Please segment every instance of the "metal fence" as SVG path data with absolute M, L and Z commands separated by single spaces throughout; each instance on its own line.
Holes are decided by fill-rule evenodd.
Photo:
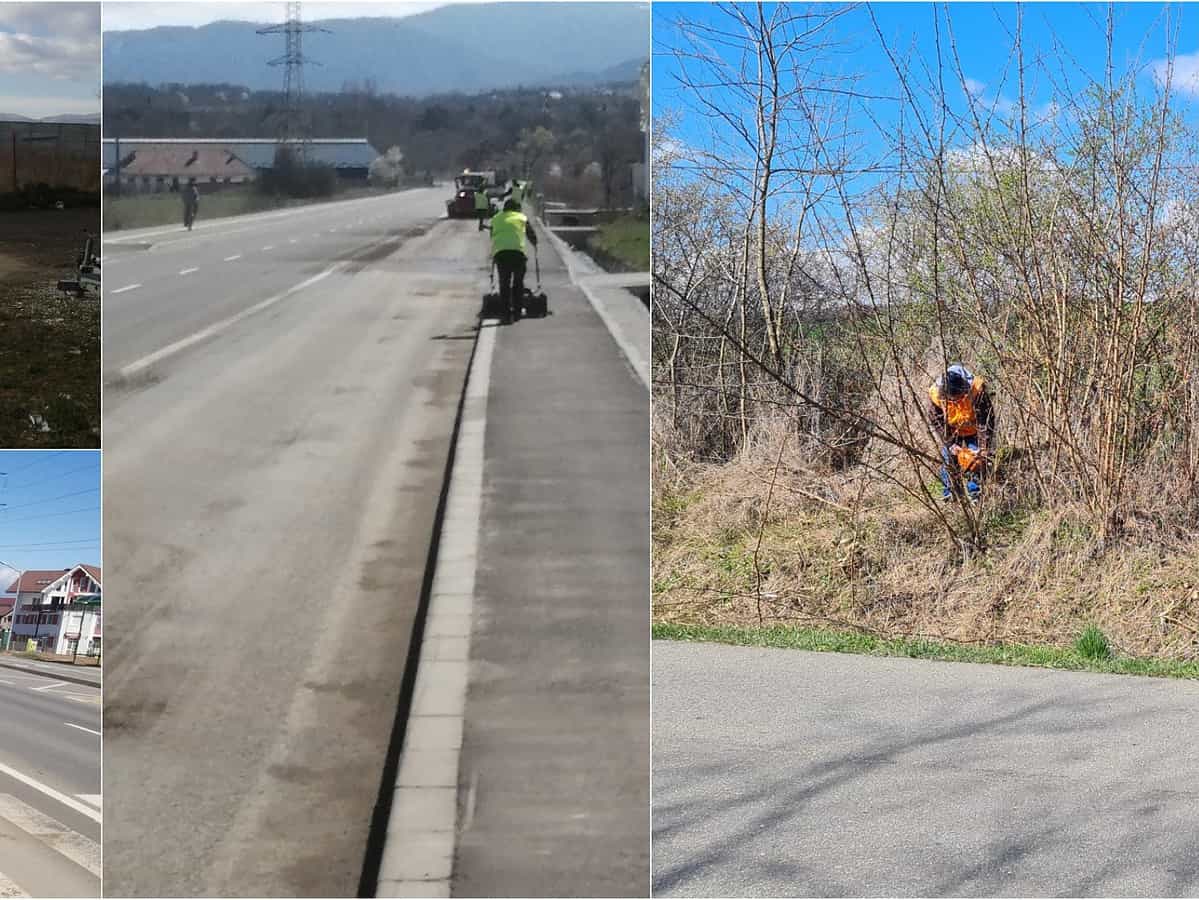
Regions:
M 100 126 L 89 124 L 66 124 L 27 122 L 0 122 L 0 193 L 20 190 L 27 185 L 47 184 L 52 187 L 67 188 L 90 192 L 99 190 L 101 178 L 100 151 Z

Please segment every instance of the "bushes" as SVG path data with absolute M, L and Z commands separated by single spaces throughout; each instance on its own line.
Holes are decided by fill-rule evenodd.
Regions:
M 257 184 L 260 191 L 266 194 L 302 198 L 318 198 L 332 196 L 337 191 L 337 179 L 335 171 L 331 166 L 304 162 L 293 152 L 286 148 L 281 147 L 276 150 L 274 165 L 271 169 L 264 170 Z

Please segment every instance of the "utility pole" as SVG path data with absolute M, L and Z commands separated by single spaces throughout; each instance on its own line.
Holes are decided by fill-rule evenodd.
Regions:
M 259 35 L 283 34 L 285 38 L 285 50 L 283 55 L 268 62 L 270 66 L 284 66 L 284 82 L 285 110 L 278 136 L 280 144 L 286 147 L 296 146 L 300 162 L 305 162 L 307 158 L 307 143 L 310 138 L 303 116 L 303 98 L 304 92 L 303 69 L 305 64 L 321 65 L 316 61 L 305 57 L 302 50 L 302 37 L 303 33 L 322 32 L 329 33 L 329 29 L 304 24 L 301 19 L 301 3 L 295 0 L 286 3 L 286 20 L 283 24 L 257 29 Z

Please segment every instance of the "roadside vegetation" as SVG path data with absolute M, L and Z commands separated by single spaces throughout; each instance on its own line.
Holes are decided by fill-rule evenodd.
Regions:
M 655 127 L 653 501 L 655 635 L 839 648 L 936 646 L 938 658 L 972 658 L 1067 667 L 1191 675 L 1199 654 L 1199 193 L 1194 122 L 1178 109 L 1170 59 L 1148 89 L 1139 67 L 1116 60 L 1108 18 L 1108 71 L 1096 80 L 1026 52 L 1015 29 L 1006 81 L 1016 98 L 1001 108 L 974 89 L 955 49 L 951 14 L 938 8 L 942 58 L 915 61 L 889 46 L 898 96 L 875 159 L 853 155 L 862 138 L 848 125 L 861 98 L 832 35 L 844 8 L 795 8 L 723 7 L 730 57 L 755 63 L 736 67 L 707 51 L 712 22 L 680 22 L 677 53 L 690 115 L 738 126 L 713 128 L 710 147 L 684 141 L 679 116 L 664 116 Z M 940 502 L 939 453 L 927 416 L 927 387 L 949 364 L 962 361 L 989 380 L 999 413 L 998 452 L 980 504 Z M 1052 86 L 1052 101 L 1024 93 L 1033 82 Z
M 648 272 L 650 267 L 649 228 L 649 216 L 646 212 L 639 215 L 626 215 L 600 225 L 597 234 L 589 240 L 588 252 L 610 271 Z
M 346 200 L 383 193 L 382 189 L 361 187 L 340 190 L 328 195 L 304 197 L 292 197 L 279 193 L 268 193 L 252 187 L 248 188 L 227 188 L 218 192 L 202 194 L 200 200 L 200 220 L 290 208 L 322 202 Z M 115 196 L 106 193 L 104 200 L 104 228 L 106 232 L 164 225 L 182 225 L 182 200 L 177 193 L 144 194 L 132 193 Z

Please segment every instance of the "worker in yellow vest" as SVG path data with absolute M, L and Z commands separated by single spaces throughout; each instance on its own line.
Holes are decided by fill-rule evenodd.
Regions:
M 990 395 L 982 378 L 974 375 L 962 364 L 954 364 L 929 388 L 930 420 L 939 435 L 944 464 L 940 473 L 943 486 L 942 500 L 949 500 L 955 490 L 965 478 L 967 495 L 972 502 L 977 502 L 981 493 L 981 481 L 995 430 L 996 419 Z
M 481 231 L 485 229 L 485 223 L 490 216 L 491 210 L 490 201 L 486 193 L 485 186 L 481 186 L 474 191 L 474 197 L 475 209 L 478 221 L 478 230 Z
M 537 236 L 516 201 L 509 199 L 501 211 L 490 220 L 492 258 L 498 272 L 501 306 L 506 312 L 502 319 L 503 325 L 519 320 L 524 296 L 524 278 L 527 262 L 527 242 L 537 245 Z

